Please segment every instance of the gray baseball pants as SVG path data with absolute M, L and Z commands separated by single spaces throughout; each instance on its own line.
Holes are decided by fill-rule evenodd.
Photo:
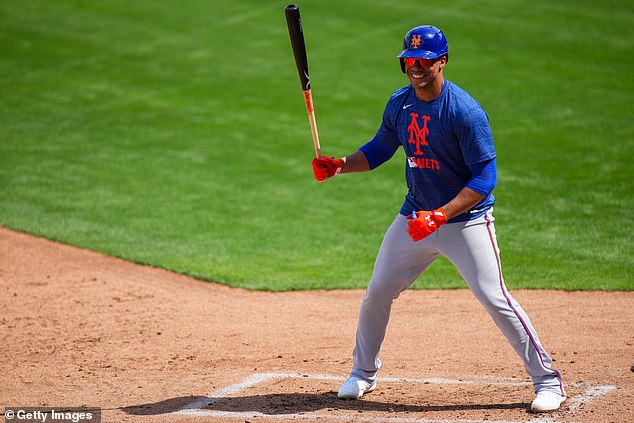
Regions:
M 445 224 L 425 239 L 417 242 L 412 241 L 407 232 L 407 218 L 399 213 L 386 233 L 377 257 L 372 278 L 366 291 L 361 307 L 357 330 L 352 374 L 370 381 L 376 380 L 376 371 L 382 366 L 378 355 L 385 335 L 393 300 L 403 291 L 408 288 L 435 259 L 443 255 L 451 261 L 465 280 L 473 293 L 488 312 L 523 362 L 527 373 L 532 378 L 535 391 L 546 390 L 565 395 L 560 373 L 552 368 L 552 360 L 543 347 L 526 313 L 507 290 L 503 279 L 492 214 L 490 209 L 485 215 L 471 221 Z

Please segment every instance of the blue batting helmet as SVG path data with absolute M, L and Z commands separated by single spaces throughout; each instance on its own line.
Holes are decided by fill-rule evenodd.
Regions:
M 402 52 L 397 56 L 400 60 L 402 69 L 404 71 L 403 61 L 402 58 L 408 57 L 428 59 L 435 59 L 442 56 L 448 56 L 448 43 L 446 38 L 441 30 L 433 26 L 426 25 L 416 27 L 407 32 L 404 38 Z

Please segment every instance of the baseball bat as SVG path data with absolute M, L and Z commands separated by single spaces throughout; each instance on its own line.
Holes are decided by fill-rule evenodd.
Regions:
M 293 52 L 303 93 L 309 120 L 316 156 L 317 158 L 321 158 L 321 151 L 316 122 L 309 75 L 307 55 L 303 32 L 299 9 L 299 5 L 291 4 L 285 7 L 285 14 L 289 33 Z

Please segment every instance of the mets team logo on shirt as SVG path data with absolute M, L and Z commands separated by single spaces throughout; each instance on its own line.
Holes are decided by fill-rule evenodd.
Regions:
M 430 120 L 430 116 L 425 115 L 421 116 L 422 128 L 419 123 L 419 113 L 410 112 L 411 121 L 407 128 L 409 135 L 408 143 L 415 145 L 414 157 L 408 157 L 408 165 L 413 168 L 416 167 L 422 169 L 432 169 L 437 170 L 441 169 L 437 160 L 420 157 L 424 155 L 424 151 L 420 148 L 423 146 L 428 146 L 427 137 L 429 135 L 428 122 Z

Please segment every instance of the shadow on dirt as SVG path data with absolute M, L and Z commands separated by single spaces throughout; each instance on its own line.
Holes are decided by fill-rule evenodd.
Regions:
M 129 406 L 120 409 L 126 413 L 132 415 L 157 415 L 173 413 L 187 408 L 191 404 L 201 404 L 197 409 L 224 412 L 247 413 L 251 412 L 272 415 L 296 414 L 319 411 L 355 411 L 360 412 L 367 411 L 391 413 L 421 413 L 451 411 L 528 409 L 529 403 L 509 403 L 430 405 L 417 405 L 379 402 L 366 399 L 354 401 L 339 400 L 334 392 L 327 393 L 291 393 L 219 398 L 201 397 L 194 396 L 174 398 L 155 403 Z

